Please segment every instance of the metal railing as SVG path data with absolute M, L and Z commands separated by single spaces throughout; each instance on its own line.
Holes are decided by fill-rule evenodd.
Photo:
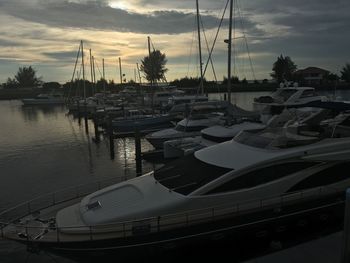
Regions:
M 241 215 L 257 212 L 266 209 L 279 209 L 297 202 L 308 200 L 314 200 L 319 198 L 343 193 L 344 189 L 339 189 L 327 187 L 321 187 L 313 189 L 286 194 L 286 195 L 240 203 L 231 202 L 218 206 L 185 211 L 184 212 L 153 217 L 101 225 L 65 227 L 60 228 L 55 225 L 46 229 L 45 238 L 41 235 L 44 226 L 37 226 L 23 223 L 18 221 L 29 215 L 35 214 L 44 209 L 48 210 L 57 211 L 58 206 L 66 207 L 67 203 L 74 201 L 78 202 L 77 199 L 111 184 L 110 180 L 109 183 L 105 182 L 97 182 L 67 189 L 40 197 L 7 210 L 0 213 L 0 231 L 1 237 L 7 237 L 9 226 L 11 230 L 10 234 L 17 235 L 22 233 L 23 239 L 32 240 L 38 239 L 41 242 L 49 241 L 51 242 L 82 241 L 97 240 L 113 238 L 123 238 L 137 235 L 154 233 L 191 226 Z M 50 236 L 49 240 L 45 239 Z M 118 178 L 120 182 L 122 178 Z

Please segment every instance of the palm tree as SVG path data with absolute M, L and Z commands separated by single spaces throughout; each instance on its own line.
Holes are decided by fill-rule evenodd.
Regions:
M 153 50 L 155 51 L 151 52 L 149 56 L 144 57 L 144 58 L 141 62 L 140 69 L 144 74 L 147 80 L 151 82 L 155 82 L 155 81 L 163 79 L 164 77 L 165 71 L 166 73 L 168 69 L 165 66 L 167 62 L 166 55 L 162 53 L 158 50 Z
M 350 83 L 350 64 L 348 63 L 342 68 L 341 73 L 341 79 L 348 83 Z
M 36 76 L 36 70 L 30 66 L 28 67 L 20 67 L 16 75 L 15 74 L 15 79 L 17 82 L 19 87 L 36 87 L 42 84 L 41 78 Z

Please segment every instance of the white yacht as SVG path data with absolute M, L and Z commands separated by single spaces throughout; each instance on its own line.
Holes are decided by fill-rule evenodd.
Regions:
M 319 108 L 305 107 L 300 108 L 285 108 L 282 113 L 273 117 L 265 124 L 259 122 L 246 120 L 242 122 L 236 123 L 230 126 L 222 126 L 218 125 L 201 130 L 201 136 L 182 138 L 174 140 L 171 140 L 164 142 L 164 148 L 163 152 L 164 158 L 176 158 L 191 154 L 196 151 L 215 144 L 230 140 L 235 136 L 242 131 L 250 131 L 261 130 L 267 127 L 271 128 L 282 127 L 296 120 L 299 124 L 314 123 L 321 118 L 323 118 L 326 111 Z
M 64 98 L 62 94 L 39 94 L 34 98 L 22 99 L 22 103 L 25 105 L 55 105 L 64 104 Z
M 328 101 L 327 97 L 318 95 L 313 87 L 299 87 L 296 85 L 292 87 L 285 85 L 281 84 L 281 87 L 269 96 L 262 96 L 254 99 L 253 106 L 253 110 L 260 112 L 262 115 L 261 121 L 266 122 L 272 115 L 279 114 L 285 107 L 299 107 L 307 104 L 311 102 L 320 101 Z
M 176 118 L 178 112 L 184 113 L 187 117 L 178 122 L 175 128 L 167 129 L 156 132 L 146 135 L 146 139 L 157 149 L 162 149 L 165 141 L 177 139 L 182 139 L 188 137 L 200 136 L 200 131 L 206 128 L 217 125 L 223 126 L 224 125 L 230 125 L 233 123 L 241 122 L 245 120 L 258 120 L 261 116 L 254 112 L 247 111 L 226 101 L 210 101 L 206 102 L 199 102 L 188 104 L 181 104 L 173 107 L 169 114 L 173 115 Z
M 165 141 L 181 138 L 190 137 L 200 135 L 200 131 L 205 128 L 219 124 L 225 124 L 225 119 L 223 114 L 219 112 L 213 112 L 206 114 L 198 114 L 192 115 L 178 122 L 174 128 L 170 128 L 148 134 L 145 138 L 157 149 L 162 149 Z
M 163 145 L 163 155 L 165 159 L 172 158 L 176 158 L 188 155 L 193 153 L 196 151 L 215 144 L 230 140 L 240 132 L 243 130 L 251 130 L 262 129 L 266 127 L 266 125 L 260 123 L 254 122 L 249 122 L 248 121 L 228 126 L 217 125 L 203 129 L 200 133 L 200 136 L 191 137 L 187 137 L 173 140 L 165 141 Z

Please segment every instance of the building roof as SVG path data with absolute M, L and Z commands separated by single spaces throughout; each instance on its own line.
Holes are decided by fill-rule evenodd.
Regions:
M 313 73 L 320 74 L 327 74 L 330 72 L 327 70 L 316 67 L 307 67 L 307 68 L 296 71 L 296 74 L 315 74 Z

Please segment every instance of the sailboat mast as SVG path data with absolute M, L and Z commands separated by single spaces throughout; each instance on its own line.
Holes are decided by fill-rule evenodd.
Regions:
M 201 76 L 200 83 L 200 91 L 202 95 L 204 93 L 203 84 L 203 67 L 202 58 L 201 45 L 201 41 L 200 26 L 199 7 L 198 0 L 196 0 L 197 17 L 197 21 L 198 37 L 198 43 L 199 53 L 200 71 L 200 78 Z
M 147 37 L 148 41 L 148 53 L 150 57 L 151 54 L 151 49 L 150 36 Z
M 93 64 L 93 58 L 91 48 L 89 50 L 90 64 L 91 80 L 91 88 L 93 94 L 94 92 L 94 84 L 93 69 L 94 65 Z
M 122 75 L 121 59 L 119 56 L 119 65 L 120 79 L 120 83 L 123 84 Z
M 228 46 L 228 79 L 227 81 L 228 101 L 231 102 L 231 63 L 232 45 L 232 26 L 233 8 L 233 4 L 234 0 L 231 0 L 230 3 L 230 8 L 229 23 L 229 27 Z
M 103 73 L 103 85 L 104 95 L 106 95 L 106 88 L 105 81 L 106 83 L 105 76 L 105 62 L 103 57 L 102 61 Z
M 136 63 L 138 73 L 139 79 L 139 84 L 142 85 L 142 83 L 140 71 L 138 63 Z
M 81 39 L 81 43 L 82 57 L 82 63 L 83 79 L 83 84 L 84 98 L 85 104 L 86 102 L 86 92 L 85 77 L 85 73 L 84 58 L 84 53 L 83 42 Z
M 95 94 L 96 90 L 96 81 L 95 66 L 95 59 L 93 55 L 92 57 L 92 61 L 93 77 L 93 91 Z

